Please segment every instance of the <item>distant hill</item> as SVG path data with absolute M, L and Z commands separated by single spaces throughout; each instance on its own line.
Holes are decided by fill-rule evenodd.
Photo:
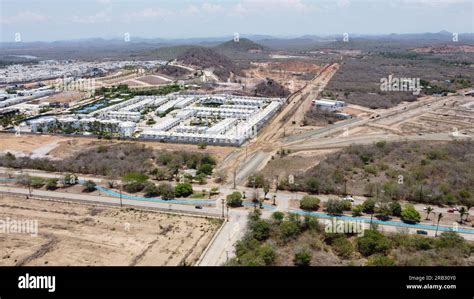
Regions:
M 220 54 L 228 57 L 232 57 L 232 59 L 239 59 L 243 60 L 248 59 L 252 60 L 254 59 L 265 58 L 268 56 L 268 52 L 271 50 L 270 48 L 257 43 L 249 39 L 245 38 L 240 38 L 238 42 L 232 40 L 225 42 L 213 47 L 214 50 Z
M 268 48 L 257 43 L 252 41 L 252 40 L 244 38 L 240 38 L 237 42 L 233 40 L 228 41 L 221 44 L 215 47 L 214 49 L 218 51 L 227 51 L 248 52 L 257 52 L 269 50 Z
M 191 45 L 180 45 L 176 46 L 171 46 L 161 47 L 157 49 L 152 51 L 151 53 L 156 57 L 163 60 L 173 60 L 187 51 L 194 48 L 198 47 L 199 46 Z
M 227 57 L 218 53 L 212 49 L 198 46 L 199 47 L 193 47 L 188 49 L 176 57 L 176 60 L 184 64 L 197 66 L 208 69 L 213 69 L 214 74 L 222 80 L 227 80 L 232 73 L 236 74 L 240 74 L 240 68 L 231 60 Z

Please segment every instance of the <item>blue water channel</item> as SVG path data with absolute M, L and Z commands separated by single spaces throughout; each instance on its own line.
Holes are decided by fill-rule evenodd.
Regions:
M 370 224 L 370 219 L 359 217 L 354 217 L 342 215 L 330 215 L 325 213 L 311 212 L 299 210 L 291 210 L 291 213 L 302 215 L 306 215 L 313 216 L 319 218 L 331 219 L 334 218 L 347 221 L 362 221 Z M 418 224 L 410 224 L 398 221 L 385 221 L 373 218 L 371 223 L 375 223 L 383 225 L 388 225 L 404 227 L 413 228 L 423 229 L 436 230 L 436 225 Z M 452 229 L 454 228 L 439 226 L 438 231 L 455 231 L 459 233 L 465 233 L 474 234 L 474 229 L 459 228 L 456 230 Z

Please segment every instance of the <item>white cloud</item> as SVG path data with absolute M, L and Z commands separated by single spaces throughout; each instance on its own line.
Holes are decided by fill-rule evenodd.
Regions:
M 350 6 L 350 1 L 348 0 L 339 0 L 337 3 L 338 7 L 342 8 L 346 8 Z
M 113 19 L 104 12 L 100 12 L 93 15 L 85 16 L 74 16 L 71 18 L 72 22 L 84 24 L 93 24 L 100 23 L 109 22 Z
M 129 13 L 125 15 L 126 20 L 131 21 L 137 21 L 153 19 L 160 19 L 168 17 L 175 15 L 176 14 L 172 11 L 166 9 L 158 8 L 145 8 L 144 10 Z
M 12 24 L 32 23 L 37 22 L 41 22 L 49 19 L 49 17 L 43 14 L 35 12 L 27 11 L 25 11 L 8 17 L 2 16 L 0 23 L 9 25 Z
M 223 6 L 219 4 L 207 3 L 203 3 L 201 7 L 202 10 L 207 13 L 217 13 L 221 12 L 225 10 Z
M 460 4 L 471 4 L 472 6 L 472 0 L 400 0 L 401 4 L 399 5 L 410 4 L 421 5 L 435 7 L 442 7 Z
M 260 14 L 266 12 L 276 12 L 283 13 L 296 12 L 302 14 L 310 13 L 321 10 L 319 5 L 312 1 L 294 0 L 243 0 L 233 6 L 229 10 L 229 15 L 234 15 L 241 16 L 249 14 Z

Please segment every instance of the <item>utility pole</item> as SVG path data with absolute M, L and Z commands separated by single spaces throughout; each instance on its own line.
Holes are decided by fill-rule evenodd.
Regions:
M 233 189 L 236 189 L 236 174 L 237 170 L 235 167 L 233 174 L 234 178 L 233 176 Z
M 224 209 L 225 199 L 223 198 L 221 199 L 222 205 L 222 216 L 223 220 L 225 217 L 224 213 Z
M 29 197 L 31 197 L 32 196 L 31 185 L 30 181 L 28 178 L 28 183 Z
M 227 212 L 227 221 L 229 221 L 229 206 L 228 205 L 226 206 Z
M 120 184 L 120 206 L 123 207 L 122 198 L 122 184 Z
M 420 186 L 420 194 L 419 199 L 420 197 L 420 202 L 422 202 L 423 198 L 423 187 L 422 189 L 423 185 L 421 183 Z

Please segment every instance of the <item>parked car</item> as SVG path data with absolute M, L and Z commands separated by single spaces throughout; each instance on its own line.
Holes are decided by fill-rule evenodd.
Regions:
M 352 196 L 348 195 L 344 197 L 343 200 L 347 200 L 351 202 L 354 202 L 354 198 Z
M 195 206 L 196 209 L 202 209 L 203 207 L 199 205 Z
M 422 235 L 428 235 L 428 232 L 424 230 L 417 230 L 416 233 Z
M 452 208 L 451 208 L 446 211 L 449 213 L 454 213 L 454 209 Z

